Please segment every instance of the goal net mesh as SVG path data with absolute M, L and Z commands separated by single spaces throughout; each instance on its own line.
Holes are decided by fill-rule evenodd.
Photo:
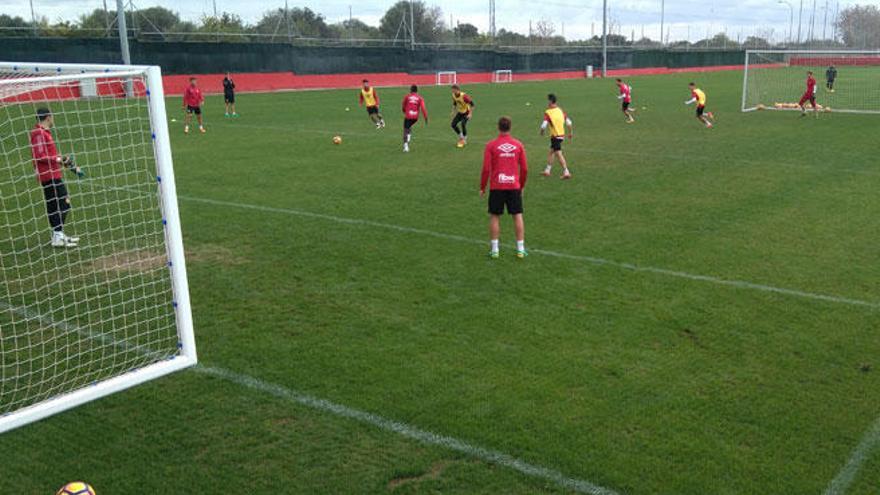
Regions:
M 2 65 L 0 71 L 0 228 L 5 233 L 0 242 L 0 414 L 2 416 L 179 355 L 179 344 L 162 209 L 144 74 L 118 77 L 108 73 L 43 73 Z M 71 207 L 63 225 L 64 234 L 81 238 L 78 247 L 53 247 L 44 189 L 35 172 L 30 135 L 37 122 L 36 113 L 40 107 L 50 110 L 55 122 L 51 131 L 60 155 L 71 155 L 86 175 L 81 178 L 67 169 L 63 173 Z
M 807 71 L 812 71 L 817 81 L 816 99 L 820 109 L 838 112 L 880 113 L 880 52 L 821 52 L 749 51 L 747 55 L 742 109 L 746 111 L 769 109 L 799 109 L 798 103 L 806 90 Z M 827 74 L 833 65 L 833 74 Z M 833 81 L 829 81 L 829 76 L 834 76 Z

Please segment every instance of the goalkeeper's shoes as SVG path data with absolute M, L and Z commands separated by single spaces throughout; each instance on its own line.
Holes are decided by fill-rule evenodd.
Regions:
M 184 133 L 187 134 L 189 133 L 189 126 L 185 126 L 184 129 Z
M 230 116 L 230 114 L 229 113 L 225 113 L 224 116 L 225 118 L 229 118 Z
M 67 248 L 77 247 L 78 245 L 79 238 L 75 237 L 69 237 L 63 234 L 63 232 L 53 232 L 51 243 L 52 247 Z
M 496 260 L 499 259 L 500 255 L 499 251 L 490 251 L 488 255 L 488 258 L 492 260 Z
M 527 250 L 523 249 L 521 250 L 517 250 L 516 253 L 516 258 L 519 259 L 523 259 L 528 256 L 528 254 Z
M 560 178 L 563 180 L 569 180 L 573 177 L 568 169 L 565 169 L 564 173 L 562 174 Z
M 403 146 L 403 151 L 404 153 L 408 153 L 409 151 L 409 147 L 408 143 L 404 143 Z
M 234 112 L 232 114 L 233 119 L 234 118 L 238 118 L 240 115 L 238 113 Z
M 202 126 L 200 126 L 199 129 L 200 133 L 206 133 L 206 129 Z

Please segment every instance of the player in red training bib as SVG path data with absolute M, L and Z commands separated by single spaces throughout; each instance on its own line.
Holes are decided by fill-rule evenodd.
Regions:
M 622 111 L 626 119 L 626 123 L 634 123 L 633 111 L 630 107 L 632 101 L 631 86 L 625 83 L 619 78 L 615 80 L 619 90 L 618 100 L 622 100 Z
M 805 103 L 809 101 L 811 104 L 815 116 L 818 117 L 818 108 L 816 102 L 816 81 L 811 70 L 807 72 L 806 86 L 806 90 L 799 101 L 799 105 L 802 112 L 801 117 L 806 116 L 806 112 Z
M 410 87 L 410 93 L 405 96 L 402 103 L 402 110 L 404 114 L 403 151 L 409 153 L 409 145 L 411 138 L 412 127 L 418 120 L 421 113 L 424 117 L 426 126 L 428 124 L 428 116 L 424 100 L 418 93 L 418 88 L 415 84 Z
M 485 146 L 480 188 L 481 196 L 485 195 L 487 184 L 489 188 L 488 210 L 490 217 L 489 227 L 490 235 L 490 259 L 497 259 L 499 255 L 500 218 L 506 207 L 508 214 L 513 215 L 516 240 L 516 257 L 521 259 L 528 255 L 524 245 L 524 228 L 522 194 L 527 178 L 527 161 L 525 148 L 521 142 L 510 135 L 511 121 L 510 117 L 500 117 L 498 124 L 499 136 Z
M 197 86 L 196 78 L 191 76 L 189 86 L 184 90 L 183 101 L 183 105 L 185 112 L 185 122 L 184 132 L 189 134 L 189 127 L 193 114 L 195 114 L 199 125 L 199 129 L 201 133 L 205 133 L 206 131 L 203 125 L 201 106 L 204 100 L 201 90 Z

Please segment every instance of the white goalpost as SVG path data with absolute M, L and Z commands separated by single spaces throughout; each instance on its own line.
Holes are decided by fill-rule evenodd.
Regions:
M 493 80 L 492 78 L 493 83 L 509 83 L 513 82 L 513 77 L 512 70 L 506 69 L 501 70 L 495 70 L 493 74 Z
M 0 62 L 0 227 L 6 234 L 0 241 L 0 433 L 195 364 L 197 360 L 161 73 L 159 67 Z M 57 148 L 57 160 L 46 140 L 48 132 Z
M 436 85 L 450 85 L 457 84 L 457 71 L 440 71 L 436 73 Z
M 819 109 L 827 112 L 880 113 L 880 51 L 788 50 L 747 50 L 745 58 L 741 110 L 745 112 L 760 110 L 799 110 L 799 102 L 806 89 L 807 72 L 812 71 L 817 83 L 816 99 Z

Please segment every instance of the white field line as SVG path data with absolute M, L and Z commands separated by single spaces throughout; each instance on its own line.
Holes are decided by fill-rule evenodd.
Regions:
M 615 491 L 599 486 L 584 480 L 566 476 L 558 471 L 530 463 L 499 451 L 479 447 L 453 437 L 438 434 L 404 423 L 305 394 L 246 375 L 222 368 L 197 365 L 193 370 L 267 395 L 319 411 L 373 426 L 428 445 L 432 445 L 462 453 L 470 457 L 511 469 L 532 478 L 542 479 L 579 493 L 595 495 L 618 495 Z M 104 344 L 111 344 L 126 350 L 133 350 L 147 357 L 158 356 L 155 351 L 125 340 L 118 340 L 109 335 L 95 332 L 71 323 L 56 320 L 25 307 L 16 306 L 0 300 L 0 310 L 6 310 L 42 325 L 56 328 L 66 333 L 75 333 Z
M 276 384 L 268 383 L 250 376 L 237 373 L 229 370 L 198 365 L 194 370 L 283 400 L 323 412 L 373 426 L 428 445 L 432 445 L 452 450 L 483 461 L 505 467 L 533 478 L 543 479 L 579 493 L 599 495 L 617 495 L 615 491 L 599 486 L 587 481 L 567 476 L 558 471 L 530 463 L 499 451 L 479 447 L 453 437 L 441 435 L 371 413 L 363 411 L 295 391 Z
M 586 262 L 591 264 L 608 266 L 636 272 L 649 273 L 743 289 L 753 290 L 801 298 L 875 309 L 880 309 L 880 303 L 838 296 L 815 293 L 794 289 L 783 288 L 740 280 L 730 280 L 706 275 L 694 274 L 686 272 L 614 261 L 596 257 L 577 255 L 541 249 L 531 249 L 530 253 L 565 259 Z M 177 196 L 180 200 L 203 203 L 211 205 L 229 207 L 318 219 L 347 224 L 379 228 L 473 244 L 486 244 L 486 242 L 462 236 L 362 219 L 348 218 L 294 209 L 272 207 L 187 196 Z
M 880 418 L 877 419 L 865 434 L 858 445 L 855 449 L 846 463 L 837 475 L 829 484 L 823 495 L 843 495 L 855 479 L 858 473 L 868 458 L 880 445 Z

